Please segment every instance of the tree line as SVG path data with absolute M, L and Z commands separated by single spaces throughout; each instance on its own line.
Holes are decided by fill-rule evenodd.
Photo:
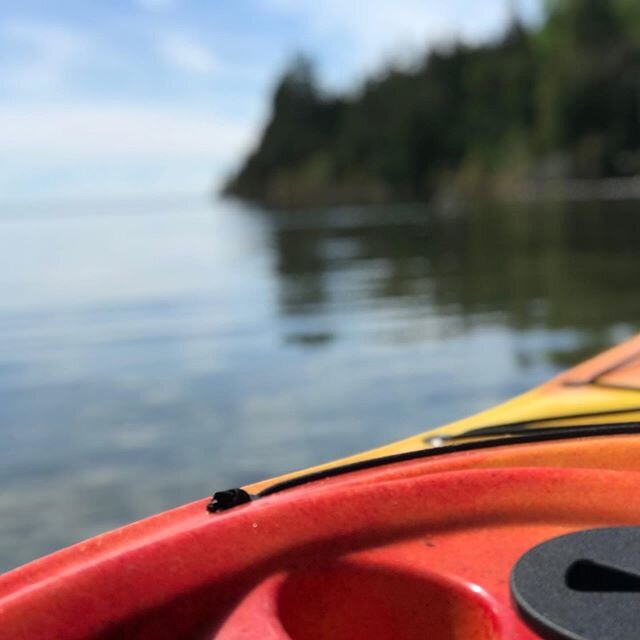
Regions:
M 257 145 L 225 187 L 225 193 L 272 204 L 289 205 L 334 202 L 382 201 L 394 199 L 427 199 L 444 190 L 479 193 L 506 191 L 525 181 L 633 176 L 640 172 L 640 4 L 635 0 L 546 0 L 542 23 L 532 28 L 515 19 L 497 40 L 479 45 L 456 43 L 429 51 L 408 67 L 390 66 L 366 80 L 359 88 L 344 95 L 330 95 L 320 87 L 311 59 L 299 54 L 287 67 L 274 88 L 270 118 Z

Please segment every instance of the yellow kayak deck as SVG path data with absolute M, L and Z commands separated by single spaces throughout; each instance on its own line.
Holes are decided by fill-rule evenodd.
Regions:
M 493 435 L 505 437 L 521 434 L 534 429 L 640 422 L 640 334 L 627 341 L 561 374 L 541 385 L 500 405 L 435 429 L 430 429 L 406 439 L 325 464 L 243 487 L 249 493 L 256 493 L 286 480 L 331 468 L 370 459 L 439 447 L 450 442 L 470 442 Z

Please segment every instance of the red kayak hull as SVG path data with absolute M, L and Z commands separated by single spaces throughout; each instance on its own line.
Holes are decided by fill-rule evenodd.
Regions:
M 537 638 L 519 617 L 509 594 L 509 575 L 517 559 L 530 547 L 560 534 L 593 527 L 640 524 L 640 434 L 569 438 L 552 442 L 506 445 L 486 450 L 450 453 L 438 457 L 405 461 L 316 481 L 219 513 L 208 513 L 204 500 L 100 536 L 0 576 L 0 636 L 3 640 L 107 638 L 286 638 L 312 640 L 328 638 L 422 638 L 427 624 L 430 638 Z

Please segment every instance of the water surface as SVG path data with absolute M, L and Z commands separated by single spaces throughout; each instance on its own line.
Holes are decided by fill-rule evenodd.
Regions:
M 0 571 L 83 538 L 204 495 L 385 443 L 472 413 L 524 390 L 570 364 L 631 334 L 640 318 L 637 203 L 467 206 L 436 211 L 423 206 L 357 207 L 308 212 L 269 212 L 237 203 L 175 198 L 160 201 L 54 202 L 36 206 L 2 206 L 0 218 Z

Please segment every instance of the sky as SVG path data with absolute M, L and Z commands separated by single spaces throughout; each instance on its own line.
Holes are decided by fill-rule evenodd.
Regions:
M 203 192 L 217 188 L 256 142 L 268 113 L 270 92 L 279 73 L 294 53 L 303 51 L 314 57 L 322 83 L 330 90 L 347 90 L 390 60 L 407 60 L 428 48 L 456 37 L 472 42 L 485 40 L 500 31 L 515 10 L 528 22 L 539 18 L 539 0 L 226 0 L 24 0 L 0 4 L 0 201 Z

